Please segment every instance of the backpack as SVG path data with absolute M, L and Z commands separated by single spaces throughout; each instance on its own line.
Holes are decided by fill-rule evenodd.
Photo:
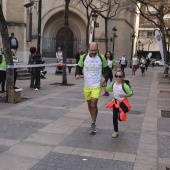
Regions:
M 128 80 L 123 80 L 122 83 L 122 88 L 125 93 L 126 93 L 124 86 L 124 83 L 126 83 L 129 87 L 131 89 L 130 81 Z M 113 84 L 114 86 L 115 81 Z
M 34 63 L 37 64 L 43 64 L 42 57 L 41 59 L 41 54 L 36 54 L 34 59 Z M 36 70 L 43 70 L 44 66 L 39 66 L 41 67 L 35 67 Z
M 2 61 L 3 56 L 1 54 L 0 56 L 0 63 L 1 65 Z

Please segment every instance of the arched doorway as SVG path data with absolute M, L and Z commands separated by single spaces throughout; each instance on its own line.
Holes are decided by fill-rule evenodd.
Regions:
M 74 36 L 72 31 L 68 28 L 68 40 L 67 44 L 68 42 L 67 53 L 67 58 L 73 58 L 74 40 Z M 64 48 L 64 44 L 65 34 L 65 28 L 61 28 L 58 32 L 56 36 L 56 49 L 58 49 L 58 47 L 61 47 L 63 52 Z

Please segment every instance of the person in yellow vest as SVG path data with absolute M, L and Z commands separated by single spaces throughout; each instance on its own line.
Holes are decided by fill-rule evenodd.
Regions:
M 14 66 L 20 62 L 20 58 L 16 55 L 16 51 L 12 49 L 11 52 L 13 59 Z M 14 68 L 14 88 L 15 86 L 18 73 L 18 68 Z
M 5 89 L 6 74 L 6 63 L 5 56 L 4 55 L 0 53 L 0 76 L 1 90 L 0 92 L 2 93 L 6 92 Z

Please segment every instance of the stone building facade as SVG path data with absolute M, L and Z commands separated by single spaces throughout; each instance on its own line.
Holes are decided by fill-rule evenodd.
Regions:
M 8 29 L 9 33 L 14 32 L 16 37 L 19 42 L 19 48 L 17 52 L 23 62 L 27 64 L 29 52 L 29 48 L 32 46 L 37 46 L 37 38 L 38 16 L 38 1 L 35 1 L 33 6 L 29 8 L 25 8 L 24 5 L 32 1 L 28 0 L 17 0 L 13 1 L 9 0 L 2 0 L 3 12 L 8 25 Z M 63 49 L 64 33 L 64 20 L 65 0 L 42 0 L 42 4 L 41 31 L 41 52 L 43 57 L 51 58 L 55 58 L 55 53 L 58 46 L 61 46 Z M 135 19 L 134 15 L 127 11 L 123 10 L 117 14 L 114 18 L 110 19 L 108 23 L 108 39 L 109 44 L 108 48 L 111 52 L 113 44 L 110 40 L 111 37 L 113 37 L 112 28 L 115 27 L 117 28 L 114 50 L 115 48 L 115 58 L 120 57 L 124 52 L 129 59 L 130 57 L 132 48 L 132 39 L 131 37 L 134 32 L 135 28 Z M 67 57 L 73 59 L 78 50 L 86 51 L 85 41 L 86 37 L 86 33 L 87 21 L 85 9 L 81 4 L 77 4 L 77 0 L 70 0 L 69 11 L 69 44 L 70 56 Z M 105 34 L 104 27 L 105 29 L 104 21 L 105 20 L 98 16 L 97 22 L 99 23 L 99 27 L 95 29 L 95 40 L 99 45 L 100 53 L 105 53 Z M 29 28 L 32 28 L 31 40 L 28 39 Z M 29 23 L 30 12 L 32 16 L 32 26 L 30 27 Z M 0 45 L 2 46 L 2 42 Z

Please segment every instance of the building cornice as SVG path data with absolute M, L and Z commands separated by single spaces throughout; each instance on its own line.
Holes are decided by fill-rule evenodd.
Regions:
M 22 27 L 26 27 L 26 23 L 19 22 L 7 21 L 7 26 L 15 26 Z

